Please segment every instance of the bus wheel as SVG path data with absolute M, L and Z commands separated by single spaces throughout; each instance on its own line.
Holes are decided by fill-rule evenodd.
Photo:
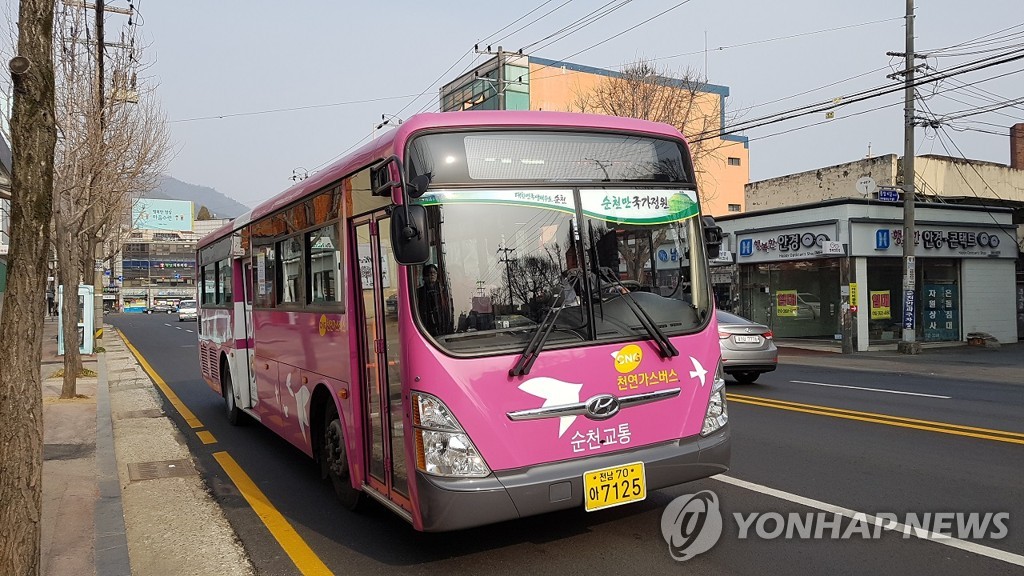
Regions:
M 323 433 L 320 458 L 323 475 L 329 479 L 338 498 L 345 507 L 351 510 L 358 510 L 362 501 L 363 493 L 353 488 L 350 479 L 350 474 L 341 423 L 335 406 L 329 404 L 326 409 L 323 421 Z
M 222 366 L 221 375 L 221 384 L 225 402 L 225 410 L 227 419 L 230 424 L 237 426 L 244 424 L 244 414 L 236 403 L 232 385 L 230 371 L 226 364 Z

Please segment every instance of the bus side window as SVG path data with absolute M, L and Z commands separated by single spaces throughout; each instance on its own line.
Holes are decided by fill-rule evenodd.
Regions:
M 254 271 L 252 282 L 255 306 L 262 308 L 275 308 L 276 299 L 274 289 L 276 274 L 275 252 L 273 246 L 264 246 L 254 247 Z
M 316 305 L 335 305 L 343 302 L 339 277 L 340 266 L 341 262 L 340 241 L 337 224 L 332 224 L 309 233 L 307 237 L 307 253 L 309 257 L 307 268 L 310 277 L 309 290 L 309 302 Z
M 217 263 L 218 276 L 219 276 L 217 285 L 218 289 L 217 298 L 217 303 L 224 305 L 231 304 L 233 300 L 232 268 L 231 270 L 232 262 L 229 258 Z

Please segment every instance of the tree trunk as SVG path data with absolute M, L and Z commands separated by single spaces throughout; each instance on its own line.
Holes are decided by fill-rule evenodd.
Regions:
M 40 571 L 42 438 L 41 374 L 40 370 L 48 238 L 52 207 L 54 150 L 56 139 L 54 120 L 54 77 L 52 51 L 54 0 L 20 0 L 18 54 L 29 60 L 28 71 L 14 75 L 14 103 L 11 127 L 13 153 L 10 250 L 8 285 L 0 329 L 0 442 L 0 575 L 36 575 Z
M 81 319 L 81 309 L 79 305 L 78 288 L 82 265 L 78 253 L 80 244 L 73 238 L 67 238 L 67 232 L 58 230 L 58 262 L 60 282 L 63 286 L 62 313 L 62 329 L 64 346 L 64 374 L 61 395 L 62 399 L 74 398 L 77 393 L 77 378 L 82 369 L 80 349 L 81 341 L 78 330 L 78 324 Z M 86 306 L 91 306 L 92 302 L 87 302 Z

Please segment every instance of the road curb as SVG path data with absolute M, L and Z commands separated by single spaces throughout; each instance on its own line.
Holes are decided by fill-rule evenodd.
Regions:
M 96 396 L 96 462 L 99 497 L 95 509 L 95 559 L 96 573 L 103 575 L 130 575 L 131 573 L 121 491 L 117 473 L 117 465 L 114 447 L 113 432 L 106 353 L 98 354 L 98 380 Z

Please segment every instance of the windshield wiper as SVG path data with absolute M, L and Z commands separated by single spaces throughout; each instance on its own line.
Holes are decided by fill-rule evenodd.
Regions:
M 644 308 L 637 303 L 628 290 L 615 275 L 598 267 L 598 275 L 604 277 L 619 288 L 620 295 L 627 304 L 627 305 L 650 335 L 658 344 L 662 358 L 671 358 L 680 354 L 678 350 L 671 342 L 657 324 L 649 315 Z
M 567 295 L 564 290 L 561 294 L 561 303 L 558 307 L 552 306 L 542 320 L 537 326 L 535 334 L 522 353 L 514 367 L 509 370 L 509 375 L 514 377 L 528 374 L 550 334 L 559 315 L 568 303 Z

